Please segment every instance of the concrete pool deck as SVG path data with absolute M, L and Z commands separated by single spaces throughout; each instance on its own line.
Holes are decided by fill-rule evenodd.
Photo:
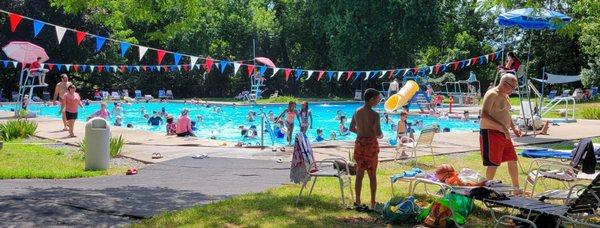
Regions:
M 122 155 L 137 160 L 148 163 L 154 163 L 183 157 L 187 157 L 202 153 L 213 157 L 236 158 L 267 160 L 276 160 L 287 161 L 291 159 L 292 148 L 286 147 L 285 151 L 274 151 L 270 148 L 235 147 L 233 142 L 226 142 L 214 140 L 190 138 L 180 138 L 147 131 L 111 126 L 111 131 L 113 136 L 123 135 L 126 141 Z M 549 135 L 527 136 L 519 138 L 513 138 L 516 146 L 522 147 L 530 145 L 582 139 L 588 137 L 600 137 L 600 120 L 579 120 L 575 123 L 562 123 L 558 126 L 550 126 Z M 452 132 L 436 134 L 433 145 L 435 154 L 449 154 L 479 150 L 478 132 Z M 84 138 L 85 122 L 76 121 L 74 133 L 78 136 L 74 138 L 67 137 L 68 133 L 62 130 L 62 120 L 46 117 L 38 117 L 29 119 L 38 123 L 38 130 L 36 136 L 53 140 L 72 145 L 76 145 Z M 352 151 L 353 141 L 331 141 L 329 142 L 313 144 L 313 151 L 317 160 L 335 157 L 347 158 Z M 395 150 L 385 139 L 380 141 L 381 151 L 379 157 L 381 161 L 394 160 Z M 13 118 L 13 112 L 0 111 L 0 123 Z M 157 152 L 161 153 L 165 157 L 161 159 L 151 159 L 151 155 Z M 418 156 L 428 155 L 431 153 L 424 151 L 417 151 Z

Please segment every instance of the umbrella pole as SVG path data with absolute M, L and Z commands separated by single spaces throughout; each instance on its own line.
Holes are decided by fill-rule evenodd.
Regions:
M 505 44 L 505 29 L 503 26 L 502 31 L 502 39 L 501 46 L 502 44 L 501 53 L 501 65 L 504 64 L 504 60 Z M 500 73 L 500 71 L 497 71 L 494 81 L 493 86 L 496 86 L 497 80 Z

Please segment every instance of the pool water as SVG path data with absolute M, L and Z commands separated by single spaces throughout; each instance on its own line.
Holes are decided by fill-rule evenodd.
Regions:
M 258 114 L 253 122 L 247 121 L 246 117 L 249 111 L 259 113 L 263 110 L 265 114 L 272 110 L 276 118 L 288 105 L 262 105 L 246 106 L 216 105 L 221 111 L 215 112 L 215 105 L 208 107 L 199 104 L 169 103 L 159 103 L 155 102 L 123 104 L 123 111 L 121 115 L 123 119 L 123 127 L 129 123 L 133 124 L 133 128 L 155 132 L 166 133 L 164 122 L 159 126 L 151 126 L 147 124 L 147 120 L 143 117 L 142 109 L 151 116 L 153 111 L 159 111 L 163 108 L 176 119 L 183 108 L 188 108 L 190 112 L 190 119 L 198 121 L 196 116 L 202 116 L 202 121 L 197 123 L 195 133 L 199 138 L 208 139 L 214 136 L 218 140 L 234 142 L 241 141 L 255 145 L 260 142 L 260 137 L 252 139 L 241 137 L 239 126 L 249 128 L 254 124 L 257 128 L 260 136 L 260 118 Z M 312 114 L 314 126 L 307 131 L 308 138 L 315 143 L 318 128 L 323 129 L 323 137 L 328 140 L 332 132 L 336 132 L 337 140 L 355 140 L 355 135 L 351 133 L 347 135 L 340 135 L 338 130 L 340 121 L 336 119 L 336 114 L 339 109 L 347 118 L 346 127 L 349 127 L 350 121 L 355 110 L 363 104 L 355 101 L 354 103 L 309 103 Z M 424 126 L 437 123 L 441 128 L 450 128 L 452 132 L 457 131 L 470 131 L 479 129 L 479 124 L 472 121 L 464 121 L 456 119 L 445 120 L 429 116 L 417 116 L 409 115 L 408 122 L 413 123 L 418 120 L 422 121 Z M 31 104 L 29 110 L 34 111 L 39 115 L 60 118 L 59 111 L 59 106 L 45 106 L 41 104 Z M 90 105 L 79 109 L 78 121 L 86 121 L 87 117 L 99 109 L 100 103 L 91 103 Z M 266 146 L 286 144 L 285 139 L 275 137 L 272 141 L 269 133 L 265 133 L 263 142 Z M 385 139 L 395 138 L 396 133 L 390 125 L 382 122 L 381 126 Z M 398 123 L 399 115 L 389 115 L 394 123 Z M 383 113 L 383 102 L 374 110 Z M 299 123 L 295 121 L 294 134 L 299 132 Z M 7 105 L 0 109 L 8 111 L 15 106 Z M 114 108 L 113 103 L 108 103 L 109 112 Z M 113 115 L 109 120 L 111 124 L 115 123 Z M 415 130 L 417 134 L 421 129 L 417 127 Z M 299 110 L 300 104 L 296 108 Z

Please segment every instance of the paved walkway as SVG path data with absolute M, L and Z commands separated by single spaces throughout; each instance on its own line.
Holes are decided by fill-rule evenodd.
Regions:
M 194 205 L 211 203 L 232 196 L 252 192 L 260 192 L 289 182 L 289 163 L 277 163 L 272 161 L 208 157 L 204 159 L 180 158 L 152 165 L 140 170 L 139 174 L 131 176 L 110 176 L 91 178 L 60 180 L 0 180 L 0 227 L 9 226 L 73 226 L 90 227 L 123 226 L 139 219 L 159 214 L 165 211 L 180 210 Z

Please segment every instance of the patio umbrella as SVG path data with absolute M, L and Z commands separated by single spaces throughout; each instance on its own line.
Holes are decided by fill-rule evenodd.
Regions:
M 274 68 L 276 67 L 272 60 L 268 59 L 270 58 L 262 57 L 256 57 L 255 60 L 257 62 L 265 65 L 269 67 Z
M 8 57 L 19 62 L 26 64 L 36 61 L 38 57 L 42 57 L 41 62 L 47 61 L 49 58 L 44 49 L 43 48 L 29 42 L 17 41 L 13 41 L 8 44 L 2 48 L 2 49 L 7 56 Z
M 523 29 L 538 30 L 555 30 L 560 28 L 572 21 L 571 17 L 561 13 L 544 9 L 537 10 L 532 8 L 526 8 L 522 9 L 518 9 L 503 13 L 498 18 L 497 22 L 500 26 L 507 27 L 518 27 Z

